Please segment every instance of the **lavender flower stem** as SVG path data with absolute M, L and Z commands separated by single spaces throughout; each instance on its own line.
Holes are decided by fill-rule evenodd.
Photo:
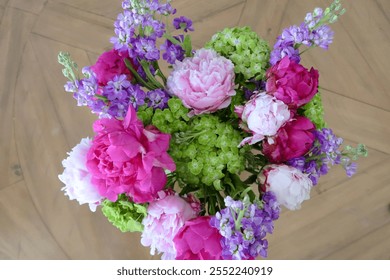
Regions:
M 238 216 L 236 220 L 235 221 L 235 230 L 240 230 L 241 226 L 241 222 L 247 210 L 249 205 L 247 204 L 245 205 L 244 203 L 244 206 L 242 210 L 240 211 Z M 247 196 L 246 198 L 249 200 L 249 199 Z
M 143 61 L 140 62 L 143 69 L 147 77 L 152 83 L 154 88 L 153 89 L 161 88 L 165 88 L 164 87 L 161 83 L 157 81 L 153 74 L 151 73 L 148 62 L 147 62 L 143 60 Z
M 132 73 L 138 82 L 144 86 L 148 89 L 151 90 L 155 89 L 152 84 L 149 83 L 144 80 L 133 67 L 128 59 L 125 59 L 125 63 L 127 67 Z

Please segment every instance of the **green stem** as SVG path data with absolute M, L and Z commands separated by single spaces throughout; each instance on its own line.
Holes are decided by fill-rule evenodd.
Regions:
M 182 143 L 189 142 L 189 143 L 195 138 L 204 134 L 208 132 L 207 130 L 202 130 L 204 131 L 196 132 L 189 131 L 185 132 L 181 132 L 184 134 L 182 134 L 183 136 L 180 135 L 180 133 L 176 133 L 174 134 L 176 143 Z
M 165 85 L 166 85 L 167 79 L 162 71 L 159 66 L 158 62 L 156 60 L 153 64 L 154 67 L 157 71 L 157 75 L 163 80 L 164 84 Z
M 241 194 L 241 198 L 244 199 L 245 196 L 251 191 L 252 191 L 252 188 L 250 187 L 246 188 Z
M 301 55 L 307 51 L 313 48 L 314 45 L 311 45 L 311 46 L 307 48 L 298 54 Z
M 134 68 L 130 61 L 128 59 L 124 59 L 125 63 L 128 69 L 130 70 L 137 81 L 138 82 L 145 87 L 150 90 L 151 90 L 155 89 L 152 84 L 149 83 L 144 80 L 138 73 Z
M 236 220 L 235 221 L 235 227 L 236 231 L 239 231 L 241 227 L 241 222 L 246 211 L 247 211 L 248 207 L 248 205 L 245 205 L 243 210 L 240 211 Z
M 95 97 L 105 102 L 109 102 L 108 101 L 107 97 L 97 94 L 95 94 Z
M 148 62 L 143 60 L 140 61 L 140 62 L 143 69 L 147 77 L 152 84 L 153 84 L 154 88 L 155 89 L 160 88 L 164 88 L 164 86 L 158 81 L 156 79 L 152 73 L 151 73 Z
M 216 194 L 217 200 L 219 207 L 219 209 L 223 209 L 225 207 L 224 200 L 222 196 L 218 191 Z

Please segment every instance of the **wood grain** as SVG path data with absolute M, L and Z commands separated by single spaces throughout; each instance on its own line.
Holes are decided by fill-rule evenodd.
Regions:
M 0 0 L 0 143 L 0 259 L 159 259 L 159 256 L 150 256 L 149 249 L 140 245 L 140 234 L 122 233 L 108 222 L 99 210 L 95 213 L 90 212 L 87 206 L 68 200 L 61 190 L 63 186 L 57 176 L 63 171 L 61 163 L 67 152 L 83 138 L 92 136 L 92 124 L 96 117 L 86 108 L 76 107 L 76 101 L 62 89 L 66 81 L 57 62 L 58 51 L 69 51 L 81 68 L 94 63 L 101 52 L 111 47 L 109 40 L 114 34 L 113 24 L 121 8 L 121 0 Z M 314 67 L 319 70 L 327 123 L 348 144 L 364 143 L 368 145 L 369 157 L 358 161 L 359 171 L 357 175 L 348 179 L 341 167 L 335 167 L 312 191 L 310 200 L 304 202 L 300 211 L 283 211 L 275 226 L 275 232 L 269 238 L 269 259 L 390 259 L 390 213 L 389 209 L 390 199 L 390 98 L 387 86 L 390 81 L 388 74 L 390 62 L 388 51 L 390 46 L 389 23 L 390 0 L 355 1 L 342 1 L 349 11 L 331 26 L 335 31 L 335 39 L 329 50 L 313 49 L 304 54 L 302 62 L 306 67 Z M 178 11 L 177 16 L 182 15 L 192 18 L 196 32 L 192 34 L 194 45 L 199 48 L 215 33 L 226 27 L 249 25 L 272 46 L 283 28 L 302 22 L 305 14 L 317 6 L 325 7 L 331 0 L 198 0 L 173 0 Z
M 41 12 L 45 5 L 48 1 L 46 0 L 36 0 L 32 1 L 18 0 L 14 0 L 10 1 L 8 6 L 11 7 L 19 9 L 29 13 L 38 14 Z
M 0 7 L 5 7 L 7 4 L 9 0 L 0 0 Z
M 14 99 L 15 85 L 17 82 L 18 70 L 21 60 L 21 56 L 28 37 L 31 31 L 31 27 L 36 17 L 18 10 L 6 8 L 5 13 L 2 19 L 0 29 L 0 49 L 1 47 L 0 59 L 2 62 L 0 65 L 0 112 L 1 110 L 0 127 L 1 131 L 0 136 L 0 147 L 2 156 L 0 158 L 0 189 L 1 189 L 22 179 L 23 178 L 15 143 L 14 128 L 14 108 L 15 103 Z

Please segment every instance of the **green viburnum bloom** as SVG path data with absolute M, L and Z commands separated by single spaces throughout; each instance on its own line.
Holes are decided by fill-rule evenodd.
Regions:
M 108 219 L 111 223 L 123 232 L 142 232 L 143 230 L 142 220 L 146 217 L 147 213 L 147 209 L 145 205 L 141 204 L 137 204 L 129 201 L 125 194 L 121 194 L 116 202 L 105 200 L 102 204 L 102 212 Z
M 201 183 L 208 186 L 218 186 L 218 181 L 224 178 L 226 171 L 233 174 L 237 174 L 245 169 L 245 161 L 244 154 L 245 148 L 236 148 L 242 139 L 239 131 L 235 130 L 229 123 L 221 122 L 218 117 L 208 114 L 204 114 L 193 118 L 189 123 L 186 132 L 175 133 L 173 137 L 174 142 L 171 146 L 172 151 L 177 150 L 181 152 L 172 154 L 174 160 L 182 166 L 176 171 L 184 183 L 197 184 Z
M 183 106 L 179 98 L 171 98 L 168 102 L 168 108 L 163 110 L 156 110 L 150 122 L 161 131 L 172 135 L 169 152 L 176 164 L 176 173 L 179 181 L 185 184 L 215 186 L 219 187 L 218 182 L 226 175 L 226 171 L 233 174 L 237 174 L 245 169 L 245 159 L 244 154 L 248 147 L 237 148 L 238 144 L 242 141 L 242 137 L 239 131 L 233 128 L 232 124 L 221 121 L 216 115 L 205 114 L 188 118 L 188 114 L 189 110 Z
M 301 109 L 304 111 L 302 111 L 303 115 L 310 119 L 315 125 L 317 129 L 321 129 L 327 126 L 324 120 L 324 111 L 321 96 L 319 92 L 318 92 L 309 103 L 305 104 Z
M 213 49 L 223 56 L 231 60 L 235 66 L 235 74 L 242 74 L 245 80 L 253 79 L 257 80 L 264 79 L 266 71 L 269 65 L 270 49 L 268 42 L 262 39 L 249 27 L 235 27 L 233 28 L 226 28 L 222 31 L 214 35 L 210 41 L 206 44 L 206 48 L 211 48 Z

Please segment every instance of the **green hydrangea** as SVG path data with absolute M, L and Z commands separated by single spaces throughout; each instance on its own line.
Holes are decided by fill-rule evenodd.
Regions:
M 105 200 L 102 204 L 102 212 L 108 219 L 111 223 L 123 232 L 142 232 L 143 230 L 142 220 L 146 217 L 147 213 L 147 209 L 145 205 L 141 204 L 137 204 L 129 201 L 125 194 L 121 194 L 116 202 Z
M 247 148 L 237 148 L 238 144 L 242 141 L 242 137 L 239 130 L 234 129 L 232 125 L 226 122 L 222 122 L 217 116 L 208 114 L 199 115 L 192 118 L 188 118 L 188 109 L 183 106 L 181 101 L 176 98 L 171 98 L 168 103 L 168 108 L 163 110 L 156 110 L 152 118 L 152 124 L 163 132 L 168 133 L 172 135 L 169 152 L 176 164 L 176 170 L 178 181 L 184 184 L 213 186 L 220 189 L 220 180 L 224 177 L 226 172 L 237 174 L 245 169 L 245 161 L 244 154 Z
M 207 48 L 211 48 L 232 61 L 235 66 L 235 74 L 242 74 L 245 80 L 253 78 L 256 80 L 264 79 L 266 71 L 269 65 L 270 49 L 268 42 L 262 39 L 249 27 L 235 27 L 233 28 L 226 28 L 222 31 L 214 35 L 210 41 L 206 45 Z
M 162 132 L 171 134 L 178 131 L 185 131 L 188 125 L 187 123 L 190 118 L 188 117 L 189 109 L 185 108 L 182 104 L 181 100 L 175 97 L 168 100 L 168 108 L 163 110 L 159 109 L 156 110 L 150 120 L 152 124 L 158 128 Z
M 303 109 L 302 114 L 311 120 L 315 125 L 317 129 L 321 129 L 327 126 L 324 120 L 324 113 L 322 101 L 320 93 L 317 93 L 310 102 L 304 105 L 301 109 Z

